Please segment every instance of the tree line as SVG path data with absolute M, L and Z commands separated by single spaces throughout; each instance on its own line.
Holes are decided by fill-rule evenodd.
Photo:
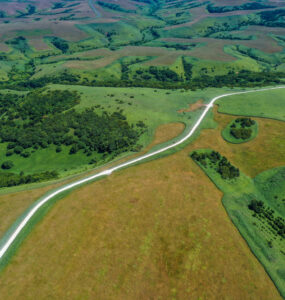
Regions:
M 233 179 L 239 177 L 240 175 L 239 169 L 235 167 L 228 161 L 226 157 L 222 156 L 220 153 L 215 151 L 198 153 L 195 151 L 191 153 L 191 158 L 195 161 L 202 166 L 206 168 L 209 167 L 214 170 L 219 174 L 220 174 L 221 178 L 225 180 L 228 179 Z

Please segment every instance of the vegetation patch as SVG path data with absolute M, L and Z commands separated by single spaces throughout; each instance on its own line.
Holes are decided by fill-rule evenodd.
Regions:
M 142 148 L 137 143 L 139 138 L 146 130 L 146 126 L 143 121 L 137 120 L 136 124 L 129 124 L 126 117 L 122 114 L 122 110 L 111 113 L 111 114 L 101 108 L 92 106 L 81 111 L 76 111 L 73 108 L 80 103 L 80 96 L 76 91 L 60 90 L 37 90 L 25 95 L 11 94 L 2 95 L 3 101 L 0 107 L 1 115 L 1 127 L 0 131 L 1 145 L 1 149 L 6 148 L 6 156 L 10 159 L 2 162 L 2 170 L 21 168 L 16 162 L 19 156 L 28 160 L 32 159 L 43 149 L 54 149 L 55 153 L 59 155 L 62 151 L 67 155 L 75 155 L 78 151 L 83 156 L 89 157 L 89 164 L 96 164 L 100 161 L 100 157 L 112 156 L 112 159 L 123 152 L 130 151 L 138 151 Z M 39 181 L 44 177 L 49 180 L 48 175 L 56 173 L 50 173 L 48 174 L 33 174 L 35 179 L 31 179 L 21 176 L 20 177 L 9 175 L 9 180 L 5 181 L 6 186 Z
M 223 203 L 231 219 L 247 242 L 252 251 L 260 261 L 274 282 L 282 296 L 285 296 L 284 283 L 284 273 L 285 271 L 283 262 L 285 253 L 284 248 L 285 244 L 284 223 L 285 179 L 285 167 L 268 170 L 260 174 L 253 180 L 241 173 L 232 180 L 227 176 L 221 176 L 218 168 L 214 164 L 219 156 L 216 151 L 204 150 L 200 150 L 191 153 L 192 158 L 204 171 L 224 194 Z
M 222 135 L 225 140 L 229 142 L 237 144 L 250 141 L 256 137 L 258 133 L 258 125 L 256 121 L 251 119 L 252 118 L 245 118 L 241 117 L 234 120 L 227 125 L 222 132 Z

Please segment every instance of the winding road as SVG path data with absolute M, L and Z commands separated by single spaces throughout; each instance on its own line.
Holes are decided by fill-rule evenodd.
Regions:
M 175 143 L 171 144 L 153 152 L 141 156 L 120 164 L 116 166 L 74 182 L 59 188 L 54 191 L 50 194 L 46 195 L 33 205 L 30 208 L 22 219 L 15 222 L 0 241 L 0 265 L 9 250 L 20 236 L 24 229 L 31 221 L 32 217 L 36 216 L 37 213 L 40 213 L 39 209 L 57 196 L 65 192 L 83 184 L 90 182 L 101 177 L 110 175 L 114 172 L 123 168 L 130 166 L 147 159 L 158 155 L 170 149 L 174 148 L 188 140 L 195 132 L 206 116 L 208 112 L 213 106 L 216 101 L 222 98 L 229 96 L 242 94 L 255 92 L 259 92 L 283 88 L 285 88 L 285 86 L 279 86 L 277 87 L 267 88 L 223 94 L 219 96 L 215 97 L 206 105 L 204 110 L 199 118 L 187 134 Z

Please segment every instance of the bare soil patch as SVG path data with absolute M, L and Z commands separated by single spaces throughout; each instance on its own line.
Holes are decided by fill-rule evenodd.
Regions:
M 195 111 L 199 109 L 204 106 L 206 105 L 204 104 L 203 103 L 203 99 L 200 99 L 195 102 L 196 103 L 189 104 L 189 107 L 185 109 L 181 109 L 177 112 L 179 113 L 188 112 Z

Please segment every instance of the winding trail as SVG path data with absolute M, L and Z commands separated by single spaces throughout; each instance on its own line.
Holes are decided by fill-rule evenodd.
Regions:
M 113 172 L 132 165 L 139 162 L 162 153 L 170 149 L 174 148 L 188 140 L 195 132 L 204 119 L 208 112 L 213 106 L 216 101 L 222 98 L 229 96 L 242 94 L 255 92 L 259 92 L 283 88 L 285 88 L 285 86 L 277 86 L 279 87 L 266 88 L 247 91 L 237 92 L 225 94 L 215 97 L 206 105 L 204 110 L 199 118 L 187 134 L 182 138 L 176 142 L 153 152 L 141 156 L 128 161 L 106 170 L 93 175 L 87 177 L 64 186 L 57 189 L 50 194 L 43 197 L 36 205 L 32 205 L 25 215 L 21 221 L 17 225 L 17 221 L 12 225 L 12 229 L 8 230 L 6 234 L 0 241 L 0 265 L 9 250 L 20 236 L 24 228 L 28 225 L 34 215 L 35 216 L 40 209 L 42 207 L 55 197 L 65 192 L 83 184 L 105 176 L 111 175 Z

